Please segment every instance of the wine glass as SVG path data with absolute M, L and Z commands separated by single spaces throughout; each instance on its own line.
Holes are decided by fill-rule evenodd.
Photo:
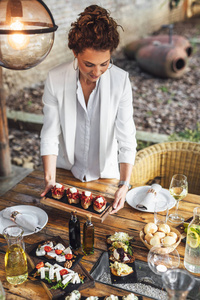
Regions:
M 178 267 L 180 263 L 180 256 L 178 252 L 174 247 L 170 246 L 165 246 L 161 244 L 151 248 L 148 254 L 147 258 L 148 264 L 150 268 L 154 273 L 158 275 L 162 275 L 164 273 L 169 269 L 179 268 Z
M 195 278 L 188 272 L 184 270 L 180 269 L 177 269 L 173 270 L 169 270 L 162 275 L 162 281 L 165 288 L 167 292 L 169 300 L 179 299 L 182 300 L 187 299 L 187 296 L 190 290 L 194 287 L 195 283 Z
M 170 193 L 174 198 L 176 201 L 176 205 L 175 212 L 174 214 L 170 214 L 168 218 L 171 222 L 179 224 L 184 222 L 184 217 L 179 214 L 178 211 L 179 201 L 181 200 L 187 195 L 188 191 L 188 185 L 187 178 L 185 175 L 181 174 L 176 174 L 172 177 L 169 189 Z

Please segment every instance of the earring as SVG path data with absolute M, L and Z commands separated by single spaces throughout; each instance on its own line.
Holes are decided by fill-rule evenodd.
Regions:
M 111 57 L 110 62 L 110 67 L 109 65 L 108 69 L 111 69 L 113 65 L 113 59 Z
M 73 67 L 75 71 L 78 69 L 78 61 L 76 57 L 74 57 L 73 63 Z

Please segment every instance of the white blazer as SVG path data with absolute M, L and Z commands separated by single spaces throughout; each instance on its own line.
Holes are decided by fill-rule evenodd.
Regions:
M 115 66 L 114 66 L 101 75 L 100 83 L 100 147 L 99 151 L 100 155 L 99 159 L 100 163 L 100 178 L 119 178 L 119 172 L 118 163 L 122 162 L 127 163 L 134 164 L 136 149 L 136 141 L 135 136 L 136 132 L 133 117 L 132 91 L 127 72 Z M 60 65 L 49 72 L 45 85 L 43 100 L 44 106 L 43 110 L 44 114 L 44 122 L 41 133 L 41 156 L 53 154 L 58 156 L 57 161 L 57 167 L 64 168 L 70 170 L 74 163 L 75 138 L 77 117 L 76 106 L 77 102 L 76 97 L 77 83 L 76 76 L 76 72 L 73 68 L 73 63 Z

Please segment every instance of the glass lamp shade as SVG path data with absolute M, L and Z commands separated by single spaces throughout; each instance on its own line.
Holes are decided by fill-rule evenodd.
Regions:
M 34 67 L 44 60 L 49 53 L 53 45 L 54 39 L 54 34 L 57 29 L 50 11 L 43 1 L 39 0 L 1 0 L 0 3 L 0 66 L 10 69 L 19 70 L 25 70 Z

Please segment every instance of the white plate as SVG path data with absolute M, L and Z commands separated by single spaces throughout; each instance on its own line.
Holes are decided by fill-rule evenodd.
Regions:
M 34 206 L 28 205 L 19 205 L 11 207 L 14 208 L 12 209 L 22 213 L 28 215 L 29 218 L 38 222 L 38 226 L 42 228 L 41 229 L 47 224 L 48 220 L 48 216 L 46 212 L 40 208 Z M 7 226 L 16 225 L 16 223 L 3 217 L 3 211 L 4 210 L 0 211 L 0 232 L 2 235 L 4 228 L 6 228 Z M 24 233 L 23 236 L 24 236 L 30 235 L 36 232 L 32 231 L 31 231 L 25 228 L 22 229 L 24 229 Z
M 154 212 L 154 203 L 152 203 L 152 207 L 148 210 L 144 210 L 136 207 L 136 205 L 140 203 L 144 198 L 145 197 L 148 190 L 149 190 L 150 186 L 143 186 L 141 187 L 137 187 L 132 189 L 127 193 L 126 198 L 127 203 L 131 206 L 137 210 L 145 212 Z M 170 210 L 173 206 L 174 207 L 176 201 L 175 200 L 171 195 L 169 191 L 165 189 L 160 189 L 162 190 L 158 193 L 157 198 L 159 195 L 159 202 L 164 202 L 167 200 L 169 207 Z

